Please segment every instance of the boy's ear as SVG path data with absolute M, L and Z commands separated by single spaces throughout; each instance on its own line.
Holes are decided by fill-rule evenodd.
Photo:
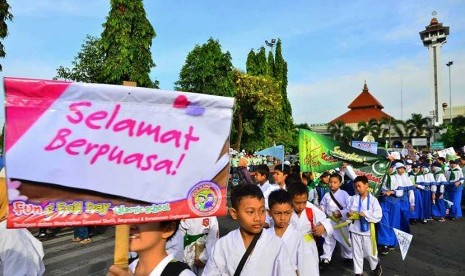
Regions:
M 176 231 L 176 224 L 177 223 L 173 222 L 168 225 L 167 225 L 162 234 L 162 238 L 165 239 L 167 239 L 174 235 Z
M 237 220 L 237 210 L 233 208 L 230 208 L 229 210 L 231 217 L 235 220 Z

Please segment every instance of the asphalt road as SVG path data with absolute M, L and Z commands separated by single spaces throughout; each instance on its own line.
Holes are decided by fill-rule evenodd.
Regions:
M 429 276 L 460 275 L 465 275 L 465 218 L 457 221 L 449 221 L 443 222 L 431 221 L 426 224 L 417 224 L 412 226 L 413 239 L 406 260 L 402 260 L 399 250 L 391 251 L 387 256 L 380 256 L 383 268 L 383 275 L 425 275 Z M 87 245 L 81 245 L 71 241 L 73 234 L 71 229 L 62 230 L 57 236 L 44 241 L 45 257 L 46 275 L 66 276 L 89 275 L 105 275 L 108 268 L 112 263 L 114 243 L 114 228 L 110 227 L 105 233 L 95 236 L 92 243 Z M 331 264 L 329 268 L 320 274 L 324 276 L 353 275 L 352 268 L 342 265 L 338 250 L 336 251 Z M 229 216 L 219 218 L 220 228 L 220 235 L 224 235 L 239 226 Z M 370 275 L 367 262 L 365 262 L 365 275 Z

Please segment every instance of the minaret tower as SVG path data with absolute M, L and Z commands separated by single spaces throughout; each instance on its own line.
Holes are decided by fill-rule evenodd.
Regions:
M 429 49 L 431 65 L 431 89 L 433 97 L 433 101 L 434 123 L 437 126 L 443 123 L 443 113 L 438 111 L 440 106 L 439 101 L 441 98 L 442 100 L 440 88 L 441 87 L 440 82 L 441 55 L 441 49 L 442 45 L 446 43 L 447 36 L 449 35 L 449 26 L 443 26 L 443 24 L 438 22 L 435 10 L 432 14 L 433 18 L 431 20 L 429 25 L 425 27 L 425 30 L 420 32 L 420 37 L 425 47 Z

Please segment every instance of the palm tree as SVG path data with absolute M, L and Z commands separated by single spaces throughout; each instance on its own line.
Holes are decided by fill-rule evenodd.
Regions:
M 348 144 L 352 140 L 354 132 L 351 127 L 344 125 L 346 124 L 342 121 L 337 121 L 337 122 L 333 124 L 329 124 L 327 129 L 330 134 L 331 138 L 337 141 Z
M 423 136 L 427 135 L 428 137 L 431 136 L 431 131 L 432 130 L 427 127 L 431 125 L 431 118 L 428 117 L 424 117 L 420 114 L 418 114 L 414 113 L 413 115 L 412 113 L 412 118 L 406 121 L 405 126 L 406 124 L 406 132 L 411 139 L 414 136 Z
M 404 134 L 404 130 L 406 129 L 405 122 L 401 120 L 397 120 L 393 118 L 388 118 L 384 117 L 379 121 L 380 127 L 380 137 L 386 138 L 386 136 L 390 137 L 393 130 L 397 135 L 400 139 L 403 139 L 405 135 Z
M 380 125 L 376 119 L 371 119 L 367 122 L 363 121 L 358 123 L 358 130 L 356 135 L 358 139 L 363 139 L 363 137 L 369 134 L 371 134 L 376 140 L 379 136 L 380 130 Z

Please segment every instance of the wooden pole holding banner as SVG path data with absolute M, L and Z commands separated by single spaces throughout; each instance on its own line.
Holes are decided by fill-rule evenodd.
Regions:
M 115 234 L 114 262 L 114 265 L 126 270 L 128 269 L 129 242 L 130 226 L 128 225 L 116 225 Z M 123 86 L 130 86 L 135 87 L 137 86 L 136 82 L 123 81 Z

